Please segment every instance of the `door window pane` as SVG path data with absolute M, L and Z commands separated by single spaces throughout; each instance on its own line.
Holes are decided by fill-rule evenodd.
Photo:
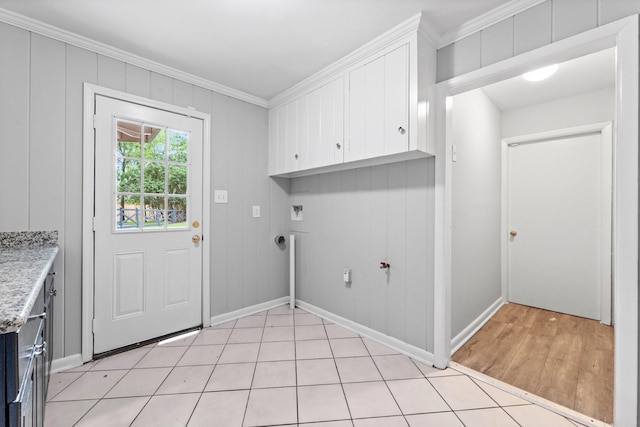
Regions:
M 156 231 L 180 228 L 188 228 L 188 219 L 187 215 L 189 202 L 188 191 L 188 149 L 189 133 L 160 126 L 140 123 L 128 120 L 117 119 L 116 123 L 115 160 L 114 227 L 115 231 Z

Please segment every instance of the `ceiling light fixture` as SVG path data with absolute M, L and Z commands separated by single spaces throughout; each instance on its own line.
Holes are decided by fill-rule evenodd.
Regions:
M 526 80 L 531 82 L 535 82 L 544 80 L 548 78 L 552 75 L 558 70 L 559 66 L 558 64 L 554 64 L 549 66 L 534 70 L 523 74 L 522 77 Z

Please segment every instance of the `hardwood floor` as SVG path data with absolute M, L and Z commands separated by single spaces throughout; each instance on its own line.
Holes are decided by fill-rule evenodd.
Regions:
M 479 372 L 594 418 L 611 424 L 613 415 L 613 327 L 603 325 L 597 321 L 521 305 L 510 303 L 504 306 L 466 343 L 453 355 L 452 360 Z

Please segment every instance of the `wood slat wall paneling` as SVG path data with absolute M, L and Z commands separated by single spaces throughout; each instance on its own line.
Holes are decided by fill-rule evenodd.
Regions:
M 633 0 L 598 0 L 599 5 L 598 6 L 599 13 L 598 24 L 602 25 L 636 14 L 640 13 L 640 2 Z
M 125 92 L 126 88 L 126 67 L 124 62 L 100 55 L 98 57 L 98 84 L 104 87 Z
M 81 352 L 81 323 L 77 320 L 81 318 L 82 256 L 82 197 L 82 173 L 83 131 L 81 118 L 83 113 L 83 86 L 84 82 L 96 83 L 98 72 L 98 55 L 83 49 L 66 45 L 66 85 L 65 115 L 66 137 L 64 144 L 60 143 L 59 147 L 64 145 L 65 157 L 65 250 L 64 254 L 65 266 L 65 280 L 56 280 L 59 298 L 57 297 L 54 324 L 54 339 L 56 343 L 61 342 L 57 334 L 64 334 L 64 345 L 54 345 L 54 358 L 62 357 L 65 353 L 76 354 Z
M 452 64 L 454 75 L 459 75 L 480 68 L 481 64 L 481 33 L 475 33 L 453 44 L 453 57 Z
M 580 33 L 588 30 L 597 27 L 598 11 L 598 0 L 553 0 L 553 8 L 552 12 L 553 16 L 552 29 L 553 41 L 557 41 Z
M 151 91 L 151 98 L 162 102 L 171 103 L 173 100 L 173 78 L 163 75 L 158 73 L 152 72 L 150 81 Z
M 551 1 L 548 1 L 522 12 L 514 17 L 514 56 L 551 43 L 552 37 L 552 8 Z
M 513 37 L 514 25 L 514 19 L 510 18 L 497 23 L 487 28 L 481 32 L 481 66 L 486 66 L 507 58 L 513 57 L 514 51 L 514 41 Z
M 251 142 L 259 139 L 258 130 L 259 107 L 245 104 L 245 124 L 243 128 L 245 134 L 242 141 L 242 181 L 242 189 L 241 216 L 243 223 L 243 255 L 242 260 L 243 264 L 243 293 L 242 298 L 243 306 L 249 306 L 257 303 L 258 272 L 257 267 L 258 258 L 256 233 L 257 234 L 259 218 L 253 218 L 252 206 L 258 204 L 257 184 L 257 168 L 258 162 L 266 162 L 266 157 L 258 160 L 256 147 Z
M 125 82 L 126 92 L 131 94 L 149 98 L 151 97 L 151 72 L 136 66 L 129 64 L 125 64 Z
M 387 300 L 387 291 L 389 282 L 387 272 L 379 267 L 381 261 L 388 261 L 388 179 L 388 165 L 383 165 L 371 169 L 371 203 L 370 207 L 371 211 L 370 233 L 371 237 L 370 245 L 371 249 L 371 256 L 367 268 L 371 270 L 371 305 L 370 309 L 371 323 L 371 328 L 386 334 L 388 333 L 387 317 L 388 313 Z
M 29 102 L 30 35 L 28 32 L 0 22 L 0 58 L 12 58 L 0 62 L 0 128 L 3 134 L 3 140 L 7 142 L 2 145 L 2 154 L 0 158 L 0 189 L 0 199 L 4 201 L 11 201 L 10 205 L 2 203 L 5 209 L 0 215 L 0 230 L 17 231 L 28 229 L 29 221 Z
M 371 250 L 371 242 L 372 236 L 369 232 L 372 217 L 371 200 L 370 194 L 371 190 L 371 168 L 360 168 L 356 170 L 355 184 L 356 188 L 356 199 L 358 212 L 356 224 L 353 230 L 353 241 L 358 245 L 353 257 L 352 274 L 353 282 L 352 286 L 355 290 L 355 305 L 354 309 L 355 313 L 353 318 L 356 322 L 369 327 L 371 326 L 371 287 L 367 284 L 371 283 L 372 275 L 378 273 L 375 269 L 375 265 L 371 265 L 372 261 Z
M 174 79 L 173 100 L 172 104 L 185 107 L 193 107 L 193 99 L 194 85 L 178 80 Z

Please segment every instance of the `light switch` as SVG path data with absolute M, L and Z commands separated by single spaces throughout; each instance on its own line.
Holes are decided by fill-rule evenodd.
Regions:
M 227 190 L 215 190 L 214 193 L 214 203 L 228 203 L 227 194 Z
M 260 218 L 260 206 L 258 205 L 254 205 L 253 207 L 252 205 L 253 217 L 254 218 Z

